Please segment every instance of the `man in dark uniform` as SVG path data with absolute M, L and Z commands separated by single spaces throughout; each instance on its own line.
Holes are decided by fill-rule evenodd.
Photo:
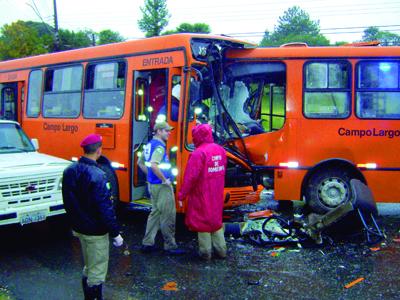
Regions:
M 64 171 L 62 185 L 63 202 L 75 236 L 79 238 L 82 249 L 84 264 L 82 279 L 82 283 L 85 299 L 102 299 L 102 285 L 105 280 L 107 272 L 109 256 L 109 234 L 113 239 L 113 243 L 117 248 L 123 244 L 123 239 L 119 232 L 120 230 L 110 198 L 111 196 L 109 184 L 106 179 L 106 175 L 97 165 L 96 160 L 101 156 L 102 150 L 102 140 L 100 135 L 92 134 L 82 140 L 80 146 L 83 147 L 84 155 L 76 162 L 71 165 Z

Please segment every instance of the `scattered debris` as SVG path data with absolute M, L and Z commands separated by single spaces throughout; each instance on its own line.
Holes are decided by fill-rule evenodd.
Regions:
M 126 247 L 123 252 L 123 253 L 125 256 L 129 256 L 130 255 L 130 251 L 129 251 L 128 247 Z
M 364 277 L 361 277 L 349 283 L 344 286 L 346 289 L 350 288 L 359 283 L 365 279 Z
M 298 249 L 289 249 L 288 252 L 293 252 L 298 253 L 301 251 Z
M 171 282 L 167 282 L 162 288 L 162 290 L 169 291 L 178 291 L 177 284 L 176 282 L 172 281 Z
M 248 280 L 247 284 L 250 285 L 259 285 L 261 281 L 261 279 L 259 280 Z
M 270 210 L 260 210 L 262 211 L 258 211 L 247 214 L 247 219 L 251 219 L 264 218 L 272 216 L 274 213 Z M 246 220 L 246 217 L 245 218 Z
M 328 235 L 336 231 L 340 232 L 340 222 L 349 222 L 361 225 L 356 228 L 359 232 L 364 234 L 368 244 L 373 245 L 378 243 L 385 239 L 385 237 L 375 220 L 374 216 L 377 216 L 377 208 L 371 192 L 367 186 L 358 180 L 352 179 L 350 183 L 355 198 L 350 201 L 342 204 L 324 214 L 310 213 L 305 215 L 301 213 L 295 213 L 289 216 L 266 209 L 258 211 L 248 211 L 243 218 L 243 222 L 225 223 L 225 234 L 236 236 L 242 236 L 245 241 L 261 246 L 270 246 L 283 245 L 287 246 L 296 245 L 307 247 L 307 245 L 321 245 L 325 242 L 332 242 Z M 262 199 L 265 204 L 271 202 L 266 193 Z M 372 252 L 380 249 L 375 250 L 371 248 Z M 319 251 L 324 255 L 323 251 Z

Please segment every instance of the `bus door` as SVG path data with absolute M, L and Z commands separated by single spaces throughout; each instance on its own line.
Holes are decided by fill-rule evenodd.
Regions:
M 8 120 L 19 121 L 18 106 L 18 83 L 14 82 L 12 83 L 6 83 L 0 84 L 0 119 L 4 119 Z
M 173 172 L 177 177 L 178 173 L 183 173 L 183 170 L 177 171 L 181 168 L 180 161 L 180 155 L 181 151 L 179 149 L 183 148 L 182 139 L 184 137 L 179 137 L 181 133 L 179 118 L 180 107 L 183 103 L 182 99 L 184 98 L 185 80 L 182 75 L 182 68 L 170 68 L 169 71 L 169 99 L 167 107 L 167 121 L 174 129 L 171 134 L 168 140 L 168 153 L 171 166 Z M 175 168 L 176 174 L 174 171 Z
M 133 103 L 132 132 L 132 139 L 133 143 L 132 154 L 132 179 L 133 177 L 131 199 L 135 204 L 146 205 L 148 202 L 142 199 L 149 197 L 146 185 L 146 176 L 138 166 L 138 159 L 142 154 L 143 148 L 152 137 L 152 130 L 157 118 L 159 119 L 166 115 L 167 107 L 168 85 L 167 69 L 155 69 L 149 70 L 134 71 L 133 95 L 134 99 Z

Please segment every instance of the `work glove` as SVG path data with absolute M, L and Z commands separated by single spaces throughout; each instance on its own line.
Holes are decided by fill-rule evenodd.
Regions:
M 114 238 L 113 239 L 113 244 L 115 247 L 119 247 L 123 245 L 123 239 L 121 235 L 120 234 Z

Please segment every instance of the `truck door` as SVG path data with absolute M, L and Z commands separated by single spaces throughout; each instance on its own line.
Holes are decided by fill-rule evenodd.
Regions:
M 18 110 L 19 112 L 18 101 L 18 83 L 14 82 L 15 83 L 6 83 L 0 84 L 0 119 L 3 119 L 16 121 L 20 121 L 19 115 Z

